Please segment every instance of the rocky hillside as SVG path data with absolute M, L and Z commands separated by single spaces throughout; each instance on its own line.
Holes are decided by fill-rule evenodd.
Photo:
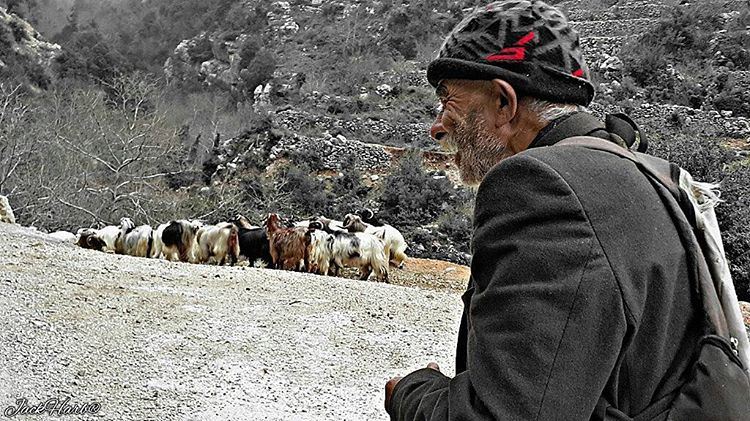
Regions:
M 381 1 L 365 8 L 353 3 L 333 4 L 307 1 L 287 2 L 272 2 L 267 13 L 267 25 L 263 28 L 266 50 L 273 50 L 276 56 L 276 69 L 268 84 L 254 89 L 254 97 L 263 99 L 277 122 L 295 132 L 303 131 L 315 137 L 326 131 L 366 142 L 437 148 L 426 136 L 430 112 L 408 114 L 416 117 L 412 122 L 385 110 L 402 107 L 407 98 L 418 98 L 425 103 L 430 101 L 431 89 L 426 82 L 423 71 L 430 56 L 405 61 L 399 72 L 372 70 L 350 94 L 335 94 L 325 82 L 309 80 L 320 76 L 310 70 L 325 67 L 316 40 L 310 33 L 314 31 L 326 32 L 320 27 L 321 22 L 342 26 L 359 24 L 356 35 L 387 51 L 389 47 L 388 18 L 378 15 Z M 591 108 L 598 113 L 621 111 L 621 105 L 608 100 L 614 92 L 622 89 L 624 74 L 622 60 L 619 56 L 624 45 L 655 26 L 664 12 L 678 2 L 647 2 L 640 0 L 627 0 L 606 8 L 592 9 L 592 4 L 602 7 L 602 2 L 563 2 L 558 4 L 568 15 L 581 36 L 600 94 Z M 165 65 L 165 75 L 181 80 L 200 80 L 207 84 L 217 84 L 240 90 L 248 79 L 248 69 L 254 66 L 242 57 L 247 48 L 258 49 L 250 40 L 258 36 L 256 27 L 243 30 L 206 32 L 180 43 Z M 701 109 L 647 102 L 644 92 L 635 91 L 631 99 L 636 100 L 634 108 L 627 110 L 649 130 L 659 131 L 680 121 L 681 129 L 706 136 L 742 139 L 750 136 L 750 123 L 746 117 L 734 117 L 731 112 L 709 107 Z M 731 62 L 727 67 L 727 83 L 743 86 L 750 82 L 749 72 L 731 67 Z M 415 5 L 404 8 L 405 15 L 417 13 Z M 437 9 L 434 14 L 449 20 L 451 8 L 441 15 Z M 725 7 L 732 10 L 732 3 L 741 4 L 739 0 L 730 0 Z M 244 0 L 245 8 L 254 8 L 252 1 Z M 723 19 L 730 19 L 733 14 L 724 14 Z M 316 81 L 321 90 L 313 90 Z M 721 52 L 717 51 L 716 60 L 720 59 Z
M 53 64 L 56 58 L 60 55 L 61 49 L 59 45 L 48 42 L 26 21 L 13 14 L 8 14 L 4 8 L 0 8 L 0 79 L 21 81 L 32 89 L 45 88 L 49 85 L 54 75 Z

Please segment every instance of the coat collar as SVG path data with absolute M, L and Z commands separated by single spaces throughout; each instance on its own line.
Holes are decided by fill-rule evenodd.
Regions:
M 608 133 L 606 132 L 604 123 L 589 113 L 581 112 L 575 112 L 558 118 L 552 121 L 540 131 L 530 145 L 529 148 L 545 146 L 550 146 L 564 139 L 575 136 L 584 136 L 586 135 L 609 139 Z

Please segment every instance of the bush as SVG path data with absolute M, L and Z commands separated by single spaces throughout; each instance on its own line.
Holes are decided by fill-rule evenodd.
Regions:
M 240 76 L 244 83 L 244 88 L 250 96 L 258 85 L 262 85 L 271 80 L 276 67 L 276 58 L 272 51 L 264 48 L 255 53 L 249 61 L 246 67 L 240 71 Z
M 309 174 L 309 167 L 289 165 L 283 169 L 277 176 L 278 190 L 286 194 L 288 205 L 293 216 L 302 217 L 308 217 L 316 215 L 330 215 L 333 208 L 333 194 L 326 187 L 326 183 Z
M 340 218 L 349 213 L 353 213 L 364 208 L 371 189 L 362 183 L 362 175 L 355 165 L 355 159 L 351 154 L 343 158 L 341 175 L 336 177 L 331 180 L 332 191 L 335 197 L 334 204 L 334 211 L 333 215 Z
M 440 232 L 445 234 L 453 243 L 457 245 L 458 250 L 468 254 L 470 247 L 470 242 L 473 230 L 473 226 L 471 212 L 471 207 L 467 207 L 461 208 L 456 208 L 449 210 L 449 212 L 438 219 L 438 228 Z
M 423 170 L 421 156 L 416 152 L 410 151 L 402 158 L 397 167 L 386 179 L 379 200 L 382 205 L 381 214 L 395 226 L 400 227 L 405 227 L 430 223 L 434 221 L 447 210 L 457 205 L 457 194 L 450 180 L 445 177 L 436 177 L 428 174 Z
M 746 30 L 739 30 L 736 32 L 730 32 L 720 38 L 721 43 L 719 49 L 724 56 L 733 63 L 734 67 L 740 69 L 745 69 L 750 68 L 750 33 Z
M 311 171 L 321 171 L 324 167 L 322 159 L 315 151 L 308 149 L 294 149 L 286 152 L 286 155 L 295 166 L 304 167 Z
M 750 301 L 750 227 L 750 167 L 747 163 L 741 164 L 732 169 L 734 154 L 721 146 L 718 141 L 711 139 L 703 139 L 683 133 L 674 138 L 657 137 L 652 139 L 652 148 L 651 153 L 675 163 L 686 169 L 696 180 L 716 183 L 721 182 L 721 197 L 724 201 L 715 208 L 724 243 L 726 255 L 730 263 L 730 267 L 737 293 L 741 300 Z
M 735 18 L 725 24 L 722 17 L 722 12 L 729 12 L 726 4 L 719 2 L 681 5 L 669 9 L 656 26 L 624 45 L 619 56 L 625 64 L 625 73 L 648 93 L 648 100 L 652 102 L 665 102 L 697 108 L 702 107 L 709 94 L 714 94 L 713 102 L 718 108 L 731 110 L 740 116 L 750 113 L 747 97 L 744 92 L 719 89 L 710 93 L 706 87 L 722 83 L 717 81 L 720 65 L 741 69 L 750 66 L 750 38 L 744 24 L 750 20 L 750 8 L 745 6 Z
M 208 36 L 202 36 L 197 39 L 194 45 L 189 46 L 188 51 L 188 56 L 190 57 L 192 65 L 199 64 L 213 58 L 213 51 L 212 49 L 213 45 Z
M 59 88 L 24 99 L 21 107 L 15 107 L 14 112 L 24 112 L 21 127 L 4 121 L 0 126 L 0 146 L 11 144 L 18 153 L 7 156 L 10 161 L 20 159 L 13 172 L 5 172 L 0 190 L 12 197 L 18 219 L 23 224 L 52 229 L 88 226 L 93 223 L 116 222 L 124 215 L 140 221 L 150 221 L 173 208 L 176 201 L 166 187 L 160 166 L 173 155 L 180 147 L 172 129 L 165 124 L 162 117 L 155 113 L 139 113 L 111 107 L 104 92 L 90 87 L 80 88 Z M 6 154 L 0 154 L 0 168 L 6 159 Z M 8 97 L 8 93 L 0 92 L 0 96 Z
M 56 40 L 64 45 L 63 51 L 57 59 L 57 65 L 59 76 L 86 80 L 110 82 L 116 76 L 130 71 L 132 67 L 104 38 L 95 28 L 78 32 L 72 32 L 69 39 Z
M 750 92 L 738 86 L 731 82 L 729 82 L 716 96 L 713 102 L 715 107 L 720 110 L 725 110 L 732 111 L 734 116 L 739 116 L 750 117 Z
M 705 139 L 698 136 L 685 133 L 678 133 L 677 135 L 669 136 L 654 134 L 649 137 L 649 153 L 679 165 L 690 173 L 696 180 L 717 183 L 725 177 L 727 167 L 734 160 L 734 154 L 725 148 L 715 139 Z
M 730 171 L 721 184 L 722 198 L 725 202 L 716 207 L 718 221 L 722 232 L 726 255 L 730 264 L 730 268 L 738 297 L 744 301 L 750 301 L 750 183 L 750 165 L 747 162 Z

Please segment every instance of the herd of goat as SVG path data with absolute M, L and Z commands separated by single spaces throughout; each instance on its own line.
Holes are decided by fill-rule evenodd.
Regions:
M 278 214 L 269 214 L 262 226 L 252 225 L 245 217 L 238 215 L 234 221 L 208 225 L 196 220 L 173 220 L 154 229 L 149 225 L 136 226 L 130 218 L 122 218 L 119 226 L 113 225 L 99 229 L 83 228 L 71 240 L 83 248 L 147 258 L 163 258 L 169 260 L 196 263 L 236 264 L 240 258 L 246 258 L 251 265 L 337 276 L 343 267 L 354 267 L 359 269 L 361 279 L 365 280 L 374 272 L 378 281 L 388 282 L 389 266 L 403 267 L 407 245 L 402 234 L 392 226 L 379 223 L 371 210 L 365 209 L 352 214 L 347 214 L 342 221 L 320 217 L 293 223 L 281 219 Z M 61 232 L 50 235 L 60 237 Z

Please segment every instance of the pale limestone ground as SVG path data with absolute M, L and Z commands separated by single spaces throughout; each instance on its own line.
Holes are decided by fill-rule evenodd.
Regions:
M 79 249 L 25 228 L 0 223 L 0 413 L 18 397 L 27 397 L 32 404 L 55 396 L 79 403 L 101 402 L 103 410 L 94 417 L 63 417 L 67 419 L 156 420 L 387 420 L 382 405 L 384 382 L 393 375 L 407 373 L 435 359 L 451 376 L 461 304 L 457 291 L 443 291 L 261 269 L 203 266 L 135 258 Z

